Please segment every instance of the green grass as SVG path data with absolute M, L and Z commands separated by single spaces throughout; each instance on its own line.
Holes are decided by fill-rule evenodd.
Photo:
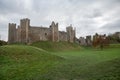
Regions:
M 58 43 L 56 42 L 35 42 L 37 43 L 33 43 L 32 46 L 18 45 L 11 45 L 0 47 L 0 80 L 120 80 L 120 44 L 115 44 L 111 45 L 107 48 L 104 48 L 103 50 L 91 48 L 83 47 L 81 47 L 76 44 L 67 43 L 63 42 Z M 35 46 L 37 47 L 32 47 Z
M 44 49 L 45 50 L 51 52 L 55 52 L 64 51 L 73 50 L 80 49 L 80 45 L 79 47 L 78 44 L 75 44 L 67 42 L 54 42 L 46 41 L 42 41 L 40 42 L 36 42 L 31 44 L 31 46 L 33 46 Z
M 0 47 L 0 80 L 31 80 L 39 78 L 43 78 L 44 77 L 43 75 L 49 72 L 54 65 L 56 65 L 61 59 L 62 61 L 62 58 L 54 55 L 52 55 L 41 49 L 35 47 L 22 45 L 16 46 L 18 45 L 10 45 L 6 46 Z
M 80 50 L 76 51 L 70 51 L 55 53 L 54 54 L 58 55 L 66 59 L 66 61 L 65 61 L 56 67 L 52 74 L 56 74 L 54 76 L 56 75 L 56 79 L 59 80 L 60 76 L 62 79 L 71 80 L 75 80 L 73 79 L 78 80 L 119 80 L 120 78 L 120 46 L 116 48 L 116 47 L 114 48 L 115 45 L 111 45 L 110 48 L 107 48 L 103 50 L 90 49 L 86 48 L 88 49 L 83 49 L 79 51 Z

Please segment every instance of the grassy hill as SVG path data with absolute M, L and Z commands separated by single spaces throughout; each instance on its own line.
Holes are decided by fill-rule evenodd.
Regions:
M 33 79 L 37 80 L 38 77 L 41 78 L 45 77 L 44 74 L 48 73 L 54 65 L 56 65 L 61 59 L 62 61 L 62 58 L 48 53 L 45 51 L 39 48 L 34 47 L 30 46 L 22 45 L 7 45 L 9 46 L 4 46 L 0 47 L 0 80 L 35 80 Z
M 104 50 L 89 48 L 85 47 L 81 47 L 76 44 L 61 42 L 60 43 L 54 42 L 37 42 L 30 45 L 31 46 L 21 45 L 8 45 L 0 47 L 0 80 L 120 80 L 120 44 L 109 45 L 111 46 L 107 48 L 102 49 Z
M 77 44 L 66 42 L 57 42 L 43 41 L 39 41 L 41 42 L 36 42 L 31 44 L 31 46 L 33 46 L 44 49 L 44 50 L 52 52 L 58 51 L 62 51 L 73 50 L 80 49 L 80 46 Z

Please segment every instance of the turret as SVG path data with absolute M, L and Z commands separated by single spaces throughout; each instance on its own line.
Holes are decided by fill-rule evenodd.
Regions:
M 30 24 L 30 20 L 27 18 L 23 19 L 20 20 L 20 25 L 21 33 L 20 31 L 21 37 L 20 35 L 21 39 L 21 42 L 24 43 L 28 43 L 29 41 L 29 32 Z
M 58 42 L 59 40 L 59 34 L 58 27 L 58 23 L 54 24 L 56 23 L 53 21 L 50 27 L 51 29 L 52 41 L 54 42 Z
M 16 24 L 14 23 L 9 23 L 8 26 L 8 43 L 15 43 L 16 41 Z
M 71 25 L 66 28 L 67 34 L 68 43 L 69 42 L 74 42 L 75 40 L 75 29 L 74 31 L 72 25 Z

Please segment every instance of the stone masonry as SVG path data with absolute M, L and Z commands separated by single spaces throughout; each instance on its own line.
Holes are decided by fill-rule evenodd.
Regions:
M 17 43 L 15 42 L 24 43 L 30 43 L 38 41 L 51 41 L 55 42 L 64 41 L 72 42 L 72 44 L 75 40 L 75 29 L 74 31 L 72 26 L 73 25 L 71 25 L 66 28 L 66 32 L 62 31 L 59 31 L 58 28 L 58 23 L 52 22 L 50 26 L 48 27 L 50 28 L 41 26 L 40 27 L 38 26 L 31 26 L 30 23 L 30 19 L 26 18 L 25 19 L 21 19 L 20 22 L 20 26 L 19 24 L 16 28 L 16 24 L 12 23 L 9 23 L 8 36 L 8 43 Z

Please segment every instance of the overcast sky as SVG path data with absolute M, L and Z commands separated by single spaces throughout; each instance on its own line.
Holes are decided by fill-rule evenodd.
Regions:
M 76 27 L 76 36 L 78 37 L 82 36 L 91 35 L 95 34 L 96 32 L 102 34 L 107 33 L 105 34 L 112 33 L 118 31 L 120 31 L 120 0 L 0 0 L 0 39 L 8 41 L 8 23 L 16 23 L 18 26 L 20 22 L 20 19 L 27 18 L 29 18 L 31 22 L 30 21 L 30 25 L 37 26 L 44 26 L 49 27 L 52 21 L 58 22 L 59 24 L 59 30 L 61 30 L 65 31 L 67 26 L 69 26 L 71 23 L 73 27 Z

